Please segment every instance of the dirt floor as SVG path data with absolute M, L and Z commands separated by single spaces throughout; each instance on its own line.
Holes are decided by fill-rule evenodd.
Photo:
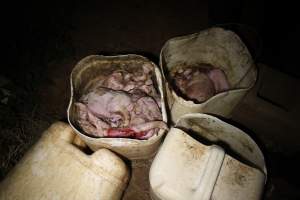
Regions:
M 75 1 L 72 5 L 64 5 L 67 9 L 55 9 L 56 15 L 52 18 L 45 17 L 46 21 L 33 28 L 23 27 L 24 33 L 22 41 L 26 38 L 33 38 L 20 46 L 17 41 L 15 46 L 8 49 L 7 63 L 12 63 L 11 69 L 7 69 L 7 73 L 0 77 L 1 100 L 0 109 L 1 132 L 0 137 L 0 178 L 4 178 L 8 171 L 14 166 L 24 153 L 39 137 L 41 132 L 55 121 L 60 120 L 66 121 L 66 111 L 70 96 L 69 77 L 71 70 L 78 61 L 84 57 L 93 54 L 113 55 L 131 53 L 144 55 L 158 64 L 158 58 L 160 50 L 165 42 L 170 38 L 199 31 L 216 23 L 209 14 L 210 6 L 206 1 L 192 1 L 184 5 L 170 1 L 155 2 L 149 1 L 98 2 L 80 3 Z M 273 97 L 273 93 L 260 95 L 262 79 L 267 79 L 268 75 L 260 74 L 260 78 L 257 84 L 235 111 L 232 119 L 233 123 L 249 132 L 261 146 L 266 156 L 269 173 L 264 199 L 300 199 L 299 186 L 299 166 L 295 160 L 299 160 L 300 145 L 298 144 L 299 136 L 296 125 L 299 120 L 295 113 L 294 109 L 299 110 L 297 105 L 289 105 L 283 108 L 261 97 L 265 95 Z M 151 161 L 144 161 L 133 164 L 131 181 L 123 199 L 134 200 L 149 199 L 148 182 L 148 172 Z M 258 65 L 261 70 L 270 70 L 266 65 Z M 50 30 L 41 27 L 47 27 L 44 23 L 49 23 Z M 44 38 L 39 33 L 52 35 Z M 44 11 L 43 9 L 36 12 L 32 17 Z M 292 78 L 299 85 L 299 79 Z M 286 102 L 281 98 L 278 102 Z M 40 41 L 31 46 L 34 41 Z M 11 55 L 17 50 L 17 55 Z M 251 45 L 255 49 L 257 45 Z

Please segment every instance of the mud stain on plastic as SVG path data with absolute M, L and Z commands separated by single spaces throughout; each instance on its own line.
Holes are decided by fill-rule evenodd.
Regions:
M 234 185 L 238 185 L 242 187 L 246 186 L 247 181 L 247 177 L 251 177 L 252 172 L 253 174 L 253 169 L 246 166 L 246 165 L 236 162 L 235 163 L 233 159 L 230 159 L 225 163 L 232 173 L 232 176 L 228 176 L 227 180 L 230 184 Z
M 195 160 L 199 160 L 203 155 L 205 151 L 205 146 L 201 145 L 199 145 L 197 141 L 190 140 L 193 138 L 188 138 L 191 136 L 185 135 L 184 136 L 183 145 L 184 145 L 186 150 L 185 154 L 187 154 L 186 158 L 187 157 L 189 161 L 194 162 Z

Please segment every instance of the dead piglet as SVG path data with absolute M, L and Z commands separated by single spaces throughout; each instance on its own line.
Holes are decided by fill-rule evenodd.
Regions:
M 139 90 L 135 90 L 130 94 L 132 99 L 133 105 L 132 109 L 130 111 L 130 122 L 128 127 L 120 128 L 114 128 L 109 130 L 108 137 L 129 137 L 137 139 L 148 139 L 159 131 L 159 129 L 168 129 L 166 125 L 162 120 L 162 115 L 158 105 L 154 98 L 150 96 L 147 96 L 144 92 Z
M 148 64 L 144 64 L 141 68 L 139 68 L 132 72 L 124 70 L 116 70 L 112 72 L 112 74 L 107 77 L 104 81 L 102 86 L 116 90 L 122 90 L 128 92 L 130 92 L 136 90 L 140 90 L 153 97 L 159 96 L 154 86 L 152 79 L 153 73 L 154 75 L 154 70 L 153 66 Z
M 130 119 L 129 110 L 133 107 L 131 100 L 130 95 L 126 93 L 121 91 L 117 91 L 101 87 L 98 87 L 93 90 L 80 98 L 80 102 L 75 103 L 78 113 L 79 124 L 84 131 L 91 135 L 102 137 L 107 135 L 107 130 L 111 127 L 124 127 L 129 125 Z
M 85 95 L 80 98 L 80 102 L 75 104 L 78 111 L 78 122 L 81 127 L 87 134 L 100 137 L 128 137 L 140 139 L 146 139 L 150 137 L 160 128 L 167 128 L 164 122 L 160 121 L 162 117 L 158 106 L 155 100 L 151 96 L 146 96 L 144 92 L 141 91 L 133 92 L 133 94 L 122 91 L 118 91 L 101 87 L 97 87 Z
M 221 69 L 213 68 L 206 65 L 195 67 L 187 67 L 183 69 L 182 68 L 175 72 L 174 75 L 175 85 L 184 96 L 189 99 L 194 100 L 200 103 L 205 101 L 210 98 L 216 94 L 229 89 L 229 85 L 225 73 Z
M 144 132 L 144 134 L 137 137 L 140 139 L 146 139 L 157 133 L 160 129 L 167 129 L 167 128 L 166 124 L 162 121 L 162 115 L 159 107 L 155 99 L 149 96 L 144 96 L 142 95 L 138 96 L 134 96 L 135 94 L 132 95 L 135 100 L 136 98 L 133 110 L 131 113 L 131 120 L 130 124 L 131 128 L 137 132 Z

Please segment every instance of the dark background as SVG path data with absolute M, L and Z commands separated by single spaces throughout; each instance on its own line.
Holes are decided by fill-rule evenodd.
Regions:
M 172 37 L 194 33 L 215 25 L 231 29 L 237 32 L 247 45 L 257 63 L 263 63 L 292 77 L 299 79 L 298 60 L 299 35 L 298 24 L 299 13 L 298 6 L 290 1 L 229 0 L 173 1 L 85 1 L 75 1 L 69 2 L 50 2 L 45 1 L 33 2 L 28 1 L 18 2 L 12 2 L 8 5 L 1 5 L 1 35 L 2 53 L 0 79 L 0 156 L 0 177 L 3 178 L 9 170 L 13 166 L 47 126 L 57 120 L 65 119 L 67 106 L 69 98 L 69 75 L 74 65 L 83 57 L 92 54 L 102 54 L 106 55 L 128 53 L 143 54 L 157 63 L 160 50 L 165 42 Z M 269 166 L 269 180 L 266 190 L 265 199 L 299 199 L 299 174 L 297 161 L 299 157 L 299 153 L 287 154 L 269 148 L 265 150 Z M 299 88 L 291 88 L 298 93 Z

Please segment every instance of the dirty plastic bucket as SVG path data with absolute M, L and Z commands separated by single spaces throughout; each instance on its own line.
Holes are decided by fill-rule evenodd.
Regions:
M 69 125 L 61 122 L 57 122 L 44 132 L 41 139 L 33 146 L 0 184 L 0 199 L 11 200 L 65 199 L 92 200 L 90 199 L 113 200 L 117 200 L 121 198 L 127 184 L 129 177 L 129 172 L 125 164 L 117 155 L 106 149 L 100 149 L 89 156 L 72 144 L 76 135 Z
M 267 175 L 264 158 L 262 153 L 255 142 L 246 134 L 240 130 L 214 117 L 203 114 L 191 114 L 183 116 L 176 124 L 176 127 L 171 128 L 155 158 L 151 166 L 149 175 L 151 188 L 151 196 L 153 200 L 176 200 L 195 199 L 207 200 L 211 199 L 218 200 L 242 200 L 246 197 L 250 200 L 257 200 L 261 198 Z
M 161 98 L 161 106 L 162 118 L 164 122 L 167 122 L 166 106 L 165 106 L 161 72 L 157 66 L 146 58 L 142 56 L 130 54 L 131 55 L 107 56 L 103 56 L 95 55 L 89 56 L 83 59 L 76 65 L 71 74 L 71 97 L 68 109 L 68 120 L 71 126 L 79 136 L 94 152 L 100 148 L 107 148 L 131 160 L 138 159 L 147 159 L 155 154 L 161 142 L 162 138 L 166 131 L 161 129 L 158 133 L 146 140 L 142 140 L 125 138 L 100 138 L 90 137 L 81 131 L 76 123 L 75 114 L 75 108 L 74 104 L 84 92 L 87 85 L 97 81 L 100 75 L 108 74 L 112 71 L 121 67 L 125 68 L 129 66 L 135 66 L 142 67 L 143 64 L 149 64 L 155 68 L 155 79 Z
M 238 36 L 234 32 L 220 28 L 211 28 L 194 34 L 173 38 L 166 42 L 161 51 L 160 56 L 160 66 L 167 84 L 166 85 L 166 90 L 168 106 L 171 112 L 171 119 L 173 123 L 181 116 L 188 113 L 208 113 L 230 118 L 232 112 L 235 107 L 252 87 L 255 83 L 257 75 L 257 71 L 251 56 L 247 48 Z M 195 103 L 191 100 L 187 100 L 178 95 L 173 88 L 170 82 L 172 78 L 170 74 L 174 70 L 179 66 L 185 67 L 192 66 L 196 66 L 202 63 L 209 64 L 224 71 L 230 86 L 229 90 L 217 94 L 202 103 Z

